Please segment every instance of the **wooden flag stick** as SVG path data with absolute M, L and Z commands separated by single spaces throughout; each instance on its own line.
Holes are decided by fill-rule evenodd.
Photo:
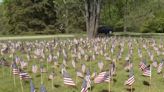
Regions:
M 76 81 L 75 79 L 76 82 L 75 83 L 77 84 L 77 79 L 78 79 L 76 74 Z
M 14 82 L 14 87 L 16 87 L 15 75 L 14 76 L 13 78 Z
M 12 76 L 12 67 L 10 67 L 10 76 Z
M 48 66 L 49 68 L 48 64 L 48 60 L 47 63 L 47 72 L 48 70 Z
M 22 80 L 20 79 L 21 88 L 22 92 L 24 92 Z
M 54 79 L 52 79 L 52 91 L 54 87 L 54 85 L 53 87 L 54 81 Z
M 41 72 L 41 84 L 43 84 L 43 76 Z
M 130 88 L 131 92 L 133 92 L 133 88 L 131 84 Z
M 2 69 L 3 75 L 3 79 L 5 76 L 4 69 L 5 71 L 4 67 L 4 63 L 2 67 L 3 71 Z
M 150 66 L 150 70 L 151 74 L 149 80 L 149 92 L 151 92 L 151 83 L 152 77 L 151 79 L 152 73 L 151 64 Z
M 111 92 L 111 87 L 110 80 L 108 84 L 110 85 L 108 85 L 109 89 L 109 92 Z

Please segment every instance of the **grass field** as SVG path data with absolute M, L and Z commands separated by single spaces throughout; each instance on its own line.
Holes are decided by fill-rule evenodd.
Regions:
M 123 42 L 125 45 L 123 46 L 124 50 L 121 59 L 116 61 L 116 76 L 113 77 L 114 82 L 113 80 L 110 84 L 111 88 L 111 92 L 131 92 L 127 90 L 129 87 L 124 85 L 125 80 L 129 79 L 128 78 L 128 74 L 130 74 L 124 70 L 125 58 L 127 57 L 129 49 L 128 45 L 128 41 L 132 42 L 133 51 L 133 55 L 131 56 L 131 60 L 133 63 L 134 74 L 135 78 L 135 82 L 133 85 L 133 92 L 164 92 L 164 86 L 163 88 L 164 83 L 164 79 L 162 74 L 157 74 L 157 68 L 152 68 L 151 86 L 147 86 L 150 82 L 149 77 L 146 77 L 142 76 L 142 73 L 138 66 L 141 60 L 138 55 L 138 48 L 142 48 L 143 58 L 146 59 L 147 63 L 151 64 L 151 61 L 146 50 L 141 46 L 146 43 L 147 45 L 149 50 L 153 53 L 154 57 L 158 62 L 159 65 L 160 60 L 164 57 L 161 53 L 161 55 L 157 55 L 156 51 L 150 46 L 149 41 L 152 42 L 152 38 L 145 38 L 146 41 L 142 42 L 141 38 L 135 37 L 129 37 L 131 38 L 125 37 L 114 37 L 112 38 L 111 38 L 100 40 L 100 42 L 88 41 L 84 44 L 83 45 L 79 39 L 78 40 L 80 44 L 79 47 L 82 47 L 84 50 L 86 55 L 93 55 L 93 53 L 95 53 L 94 49 L 94 45 L 95 45 L 101 48 L 96 52 L 101 52 L 102 48 L 107 47 L 105 51 L 102 55 L 100 54 L 96 56 L 96 60 L 86 61 L 83 56 L 83 58 L 79 59 L 77 59 L 77 63 L 76 66 L 78 70 L 81 70 L 81 64 L 86 64 L 86 67 L 91 70 L 91 74 L 95 71 L 100 72 L 98 68 L 97 62 L 99 61 L 103 61 L 104 65 L 103 71 L 104 69 L 104 71 L 109 69 L 109 65 L 112 61 L 106 61 L 104 55 L 106 53 L 111 57 L 113 57 L 113 59 L 117 59 L 117 55 L 119 51 L 119 44 Z M 56 67 L 54 66 L 53 62 L 49 63 L 45 62 L 47 61 L 47 56 L 49 55 L 49 51 L 47 49 L 45 53 L 46 58 L 42 61 L 40 59 L 36 59 L 32 58 L 29 62 L 27 61 L 26 54 L 24 54 L 19 51 L 16 52 L 16 55 L 20 57 L 26 62 L 28 62 L 28 67 L 24 70 L 30 74 L 31 76 L 37 92 L 41 91 L 40 90 L 41 80 L 41 76 L 40 72 L 39 72 L 35 74 L 31 72 L 32 65 L 35 64 L 39 66 L 42 64 L 44 65 L 44 68 L 46 68 L 48 72 L 47 73 L 43 73 L 43 82 L 47 90 L 47 92 L 80 92 L 83 79 L 79 78 L 76 77 L 76 72 L 71 63 L 73 59 L 72 56 L 72 50 L 69 49 L 69 46 L 75 47 L 75 44 L 70 45 L 72 44 L 70 43 L 76 43 L 71 39 L 68 37 L 74 37 L 74 35 L 64 35 L 56 37 L 67 37 L 64 39 L 58 40 L 59 43 L 62 42 L 67 44 L 65 45 L 62 44 L 62 49 L 65 49 L 68 53 L 67 67 L 66 68 L 71 77 L 76 83 L 76 87 L 72 87 L 65 85 L 64 85 L 62 76 L 60 72 L 61 71 L 61 67 L 62 66 Z M 18 76 L 16 76 L 16 86 L 14 86 L 14 79 L 9 67 L 5 67 L 1 65 L 0 68 L 0 92 L 22 92 L 21 89 L 20 81 Z M 44 39 L 49 38 L 43 43 L 50 43 L 50 42 L 55 36 L 51 35 L 53 36 L 40 36 L 16 37 L 7 38 L 5 37 L 1 37 L 1 40 L 6 40 L 6 39 L 10 40 L 14 39 L 18 40 L 23 39 L 27 39 L 25 40 L 26 41 L 22 40 L 26 46 L 29 41 L 33 41 L 32 44 L 36 43 L 34 39 Z M 108 83 L 106 83 L 96 84 L 92 83 L 92 88 L 88 90 L 90 91 L 88 92 L 108 92 L 108 87 L 109 87 Z M 23 81 L 23 84 L 24 92 L 30 92 L 30 82 L 28 81 Z M 53 89 L 52 86 L 52 81 L 47 79 L 49 75 L 53 70 L 55 73 L 54 83 L 53 84 Z M 2 56 L 0 56 L 6 58 L 7 62 L 11 64 L 12 60 L 12 58 L 8 56 L 11 54 L 6 54 Z M 161 42 L 159 38 L 154 38 L 155 41 L 158 48 L 160 44 L 164 45 L 162 40 Z M 56 54 L 59 50 L 59 46 L 55 47 L 54 48 L 53 55 L 58 55 Z M 113 55 L 110 50 L 110 49 L 112 45 L 112 42 L 114 42 L 115 46 Z M 58 63 L 61 65 L 63 60 L 63 56 L 58 58 Z M 31 53 L 33 56 L 33 51 L 38 47 L 33 47 Z M 164 52 L 164 48 L 160 48 L 160 52 Z M 6 41 L 1 41 L 0 43 L 9 43 Z M 2 49 L 2 45 L 0 45 L 1 50 Z M 103 42 L 104 40 L 108 42 Z M 85 45 L 87 47 L 84 49 Z M 137 42 L 138 39 L 138 44 Z

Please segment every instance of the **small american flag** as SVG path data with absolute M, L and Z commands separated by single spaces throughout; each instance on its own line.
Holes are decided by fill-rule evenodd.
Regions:
M 157 61 L 155 60 L 153 60 L 152 66 L 156 68 L 158 65 L 157 66 Z
M 143 76 L 150 77 L 151 77 L 151 66 L 150 65 L 146 67 L 143 72 Z
M 30 75 L 22 70 L 21 69 L 19 74 L 20 80 L 26 80 L 31 78 Z
M 30 81 L 30 92 L 35 92 L 35 87 L 31 79 Z
M 85 63 L 84 65 L 83 63 L 81 67 L 83 73 L 85 73 L 86 67 Z
M 12 71 L 13 75 L 18 75 L 19 74 L 19 70 L 15 62 L 12 64 Z
M 115 73 L 116 68 L 115 70 L 116 66 L 115 68 L 115 64 L 116 63 L 112 62 L 110 71 L 112 76 L 115 75 L 116 71 Z
M 44 68 L 42 64 L 40 67 L 40 72 L 43 73 L 47 72 L 45 68 Z
M 98 66 L 100 70 L 101 72 L 102 70 L 104 65 L 102 61 L 100 61 L 98 62 Z
M 139 67 L 142 71 L 147 67 L 146 62 L 147 61 L 141 61 L 139 65 Z
M 106 74 L 104 76 L 104 81 L 109 83 L 111 78 L 111 72 L 109 71 L 110 72 L 106 72 Z
M 126 80 L 124 84 L 127 85 L 131 86 L 135 81 L 134 74 L 132 69 L 132 67 L 130 71 L 129 74 L 130 72 L 128 80 Z
M 33 73 L 37 73 L 38 68 L 37 65 L 32 65 L 32 71 Z
M 87 82 L 84 78 L 83 82 L 81 92 L 88 92 Z
M 100 83 L 104 82 L 104 77 L 106 74 L 106 72 L 102 72 L 100 73 L 95 77 L 94 82 L 95 83 Z
M 85 78 L 87 82 L 87 86 L 88 88 L 91 87 L 91 81 L 90 77 L 91 77 L 90 75 L 90 71 L 88 69 L 85 77 Z
M 45 86 L 42 84 L 40 88 L 40 92 L 47 92 Z
M 72 60 L 72 64 L 73 68 L 76 68 L 76 64 L 75 60 Z
M 71 77 L 69 75 L 66 71 L 63 71 L 63 76 L 64 80 L 63 78 L 64 82 L 65 85 L 75 86 L 75 84 Z
M 77 71 L 76 72 L 77 77 L 83 78 L 84 77 L 82 73 L 83 72 Z
M 161 62 L 159 64 L 157 71 L 157 73 L 161 73 L 163 65 L 163 61 L 164 62 L 162 59 Z

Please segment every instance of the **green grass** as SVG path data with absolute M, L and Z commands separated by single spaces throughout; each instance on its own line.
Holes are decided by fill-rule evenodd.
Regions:
M 82 79 L 81 78 L 77 78 L 77 80 L 76 80 L 76 75 L 75 71 L 71 66 L 71 60 L 72 60 L 71 56 L 71 52 L 69 51 L 68 53 L 69 57 L 68 61 L 68 65 L 67 70 L 75 82 L 75 80 L 77 81 L 77 85 L 74 89 L 74 87 L 70 87 L 63 84 L 63 79 L 61 74 L 60 73 L 61 67 L 59 67 L 53 68 L 53 63 L 49 63 L 48 66 L 48 72 L 43 74 L 43 81 L 45 86 L 47 90 L 47 92 L 80 92 L 82 83 Z M 149 78 L 145 77 L 142 76 L 142 72 L 140 71 L 138 66 L 140 62 L 140 58 L 138 56 L 137 50 L 139 46 L 133 42 L 134 52 L 132 59 L 132 60 L 134 67 L 135 80 L 136 80 L 133 86 L 135 90 L 134 92 L 163 92 L 164 88 L 163 86 L 164 84 L 164 80 L 161 74 L 157 74 L 156 70 L 157 69 L 153 68 L 152 75 L 152 80 L 151 91 L 149 91 L 149 86 L 144 85 L 143 83 L 144 81 L 149 82 Z M 123 68 L 125 61 L 125 56 L 126 58 L 128 52 L 128 48 L 127 44 L 125 44 L 123 55 L 121 59 L 122 60 L 117 61 L 117 75 L 113 79 L 117 81 L 111 83 L 111 88 L 112 92 L 129 92 L 125 89 L 129 87 L 123 85 L 126 79 L 128 79 L 128 72 L 126 72 Z M 7 67 L 0 66 L 0 84 L 1 84 L 0 88 L 0 92 L 21 92 L 21 87 L 19 77 L 16 77 L 16 87 L 14 87 L 14 83 L 13 76 L 11 73 L 9 68 Z M 110 63 L 109 61 L 106 61 L 102 55 L 98 55 L 95 61 L 89 62 L 85 61 L 83 57 L 81 60 L 78 60 L 77 68 L 81 70 L 81 64 L 84 63 L 88 66 L 86 67 L 91 69 L 91 73 L 93 73 L 95 68 L 98 72 L 99 70 L 97 64 L 98 60 L 102 60 L 105 65 L 104 70 L 107 70 Z M 35 74 L 31 73 L 31 66 L 34 64 L 40 65 L 38 59 L 32 59 L 29 63 L 29 67 L 24 71 L 26 71 L 31 75 L 37 92 L 39 92 L 41 80 L 40 73 Z M 108 83 L 102 83 L 100 84 L 92 84 L 93 87 L 91 92 L 107 92 L 108 88 Z M 50 80 L 48 80 L 48 75 L 53 71 L 55 71 L 54 88 L 52 89 Z M 29 81 L 24 81 L 23 84 L 24 92 L 30 92 L 30 85 Z M 150 60 L 145 50 L 143 49 L 143 55 L 150 64 Z M 27 60 L 24 54 L 19 53 L 21 52 L 17 52 L 17 55 L 21 56 L 26 62 Z M 114 57 L 115 59 L 118 51 L 118 44 L 117 42 L 117 46 L 114 52 L 113 58 Z M 109 44 L 108 46 L 107 44 L 107 49 L 108 50 L 104 51 L 110 54 L 110 50 L 111 44 Z M 13 59 L 9 58 L 9 54 L 8 54 L 3 57 L 6 57 L 8 62 L 11 62 L 12 60 Z M 155 52 L 153 52 L 155 56 L 159 63 L 160 58 L 164 58 L 162 55 L 158 58 Z M 47 68 L 47 63 L 43 62 L 40 63 L 43 63 L 45 68 Z M 62 58 L 59 59 L 59 64 L 63 63 L 62 62 Z M 64 41 L 71 38 L 65 38 L 60 41 Z M 160 43 L 159 39 L 156 39 L 158 45 Z M 35 40 L 31 40 L 35 38 L 31 37 L 32 39 L 27 39 L 31 41 Z M 54 54 L 56 54 L 57 50 L 58 49 L 55 49 Z M 117 40 L 122 41 L 122 38 Z M 126 39 L 126 43 L 128 38 L 123 38 Z M 131 38 L 134 39 L 139 39 L 137 38 Z M 151 39 L 147 38 L 145 38 L 149 40 Z M 49 41 L 50 39 L 46 40 Z M 45 55 L 48 55 L 48 51 L 47 54 Z

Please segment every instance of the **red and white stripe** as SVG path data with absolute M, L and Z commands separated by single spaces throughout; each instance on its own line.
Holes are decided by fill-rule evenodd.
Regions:
M 139 66 L 142 71 L 147 67 L 142 61 Z
M 29 74 L 25 72 L 19 74 L 20 80 L 24 80 L 29 79 L 31 78 Z
M 74 81 L 70 78 L 68 78 L 64 77 L 64 84 L 68 85 L 75 86 L 75 85 Z
M 157 73 L 161 73 L 163 65 L 163 63 L 160 63 L 157 70 Z
M 125 80 L 125 85 L 127 85 L 131 86 L 135 81 L 134 75 L 132 76 L 126 81 Z
M 18 75 L 19 74 L 19 70 L 15 68 L 12 69 L 13 75 Z
M 99 73 L 99 74 L 96 78 L 95 76 L 94 83 L 102 83 L 104 81 L 104 77 L 106 73 L 107 72 L 103 72 Z
M 147 77 L 151 77 L 151 70 L 145 69 L 143 73 L 143 75 Z

